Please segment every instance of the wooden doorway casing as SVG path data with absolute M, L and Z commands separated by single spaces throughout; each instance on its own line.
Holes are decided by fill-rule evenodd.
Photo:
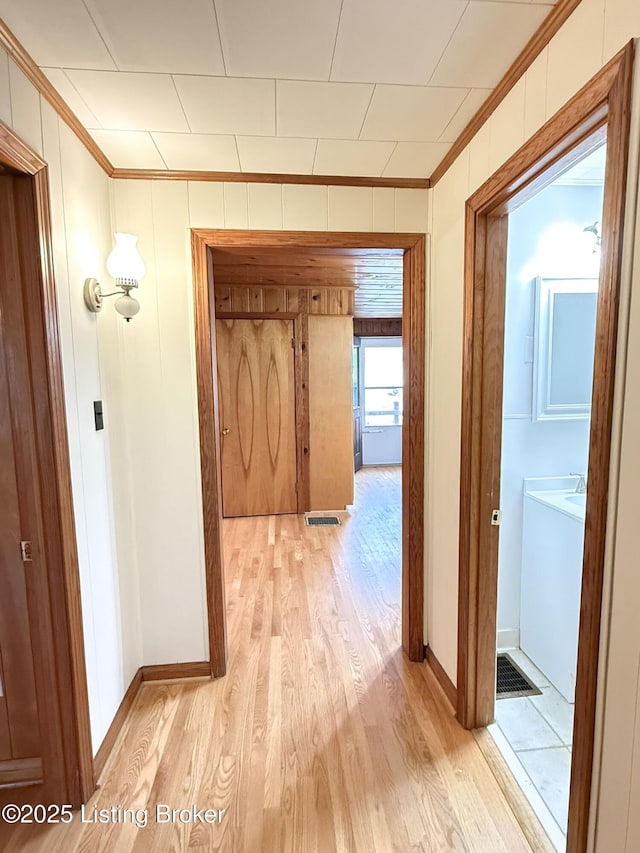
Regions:
M 20 174 L 16 181 L 15 210 L 22 270 L 20 293 L 12 295 L 17 313 L 23 317 L 30 388 L 20 388 L 20 405 L 31 423 L 29 441 L 33 450 L 22 473 L 31 475 L 32 509 L 40 527 L 32 536 L 40 542 L 27 583 L 41 735 L 44 778 L 42 786 L 4 791 L 0 800 L 20 803 L 24 795 L 40 802 L 68 803 L 76 807 L 88 800 L 95 788 L 86 676 L 79 577 L 67 433 L 53 257 L 47 165 L 6 126 L 0 122 L 0 162 Z
M 567 849 L 571 853 L 586 851 L 594 751 L 596 700 L 609 475 L 619 293 L 630 120 L 632 71 L 634 50 L 632 41 L 589 83 L 466 202 L 466 228 L 461 466 L 458 658 L 458 720 L 468 729 L 481 727 L 492 722 L 494 713 L 499 529 L 490 525 L 491 509 L 499 506 L 502 420 L 502 383 L 508 213 L 543 189 L 580 157 L 607 140 L 606 175 L 604 192 L 602 258 L 599 289 L 591 421 L 587 503 L 580 620 Z
M 215 314 L 213 249 L 232 246 L 246 248 L 249 252 L 252 248 L 403 249 L 403 319 L 405 394 L 403 436 L 402 525 L 402 646 L 411 661 L 422 661 L 424 657 L 423 601 L 424 595 L 424 532 L 425 336 L 426 312 L 425 289 L 426 235 L 414 233 L 306 232 L 192 229 L 196 365 L 199 419 L 205 558 L 211 675 L 215 677 L 225 675 L 227 658 L 222 537 L 221 477 L 216 369 Z

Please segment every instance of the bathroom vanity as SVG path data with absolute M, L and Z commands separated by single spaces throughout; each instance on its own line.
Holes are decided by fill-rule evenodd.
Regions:
M 577 490 L 581 478 L 569 476 L 554 478 L 529 478 L 524 481 L 523 540 L 520 628 L 520 648 L 569 702 L 574 702 L 578 640 L 586 494 Z

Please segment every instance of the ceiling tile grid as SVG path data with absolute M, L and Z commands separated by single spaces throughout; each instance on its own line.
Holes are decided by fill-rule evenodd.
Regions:
M 401 178 L 427 178 L 553 7 L 553 0 L 311 0 L 116 0 L 0 0 L 0 14 L 116 167 L 314 174 Z

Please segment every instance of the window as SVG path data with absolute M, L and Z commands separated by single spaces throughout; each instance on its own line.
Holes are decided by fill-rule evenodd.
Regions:
M 402 346 L 398 344 L 392 345 L 364 345 L 364 387 L 365 427 L 401 425 L 403 416 L 403 359 Z

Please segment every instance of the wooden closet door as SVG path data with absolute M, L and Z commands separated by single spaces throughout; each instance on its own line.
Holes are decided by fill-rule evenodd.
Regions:
M 13 306 L 21 291 L 21 272 L 17 249 L 18 241 L 13 196 L 13 177 L 1 177 L 0 182 L 0 271 L 2 282 L 0 289 L 0 677 L 2 684 L 0 691 L 0 781 L 5 778 L 5 763 L 40 756 L 40 737 L 27 592 L 27 572 L 38 570 L 37 554 L 32 562 L 22 562 L 21 540 L 35 538 L 36 531 L 30 531 L 25 520 L 25 508 L 29 502 L 32 486 L 25 461 L 31 453 L 30 434 L 26 433 L 20 415 L 29 409 L 27 401 L 29 392 L 23 325 Z
M 216 320 L 219 408 L 220 412 L 223 509 L 224 517 L 288 513 L 297 512 L 296 479 L 296 452 L 293 321 L 276 319 Z

